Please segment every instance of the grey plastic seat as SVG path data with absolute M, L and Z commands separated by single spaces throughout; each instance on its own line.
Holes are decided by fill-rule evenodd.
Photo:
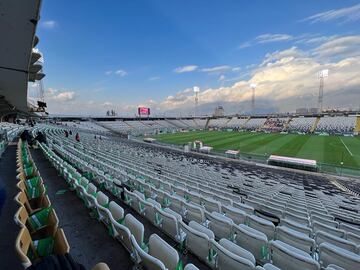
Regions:
M 185 247 L 198 257 L 199 259 L 208 264 L 212 265 L 213 263 L 212 258 L 209 258 L 210 240 L 215 238 L 214 233 L 210 230 L 198 223 L 194 221 L 190 221 L 188 226 L 184 222 L 179 222 L 181 230 L 186 235 L 185 240 Z
M 241 247 L 251 252 L 254 256 L 257 262 L 262 263 L 268 260 L 268 241 L 267 236 L 263 233 L 248 226 L 243 224 L 238 225 L 234 225 L 233 230 L 236 236 L 235 239 L 235 243 Z
M 150 198 L 148 199 L 140 202 L 143 206 L 144 207 L 142 213 L 148 220 L 154 224 L 156 224 L 156 213 L 155 208 L 161 209 L 161 204 L 154 200 Z
M 340 248 L 342 248 L 350 251 L 356 253 L 357 251 L 357 245 L 352 242 L 336 236 L 330 234 L 326 232 L 321 231 L 317 231 L 315 235 L 315 239 L 316 243 L 318 246 L 324 242 L 332 244 Z
M 181 221 L 181 217 L 178 213 L 177 216 L 175 213 L 165 209 L 163 210 L 159 208 L 155 208 L 156 222 L 158 227 L 159 227 L 168 235 L 172 238 L 177 241 L 179 241 L 179 234 L 180 234 L 178 222 Z
M 318 262 L 313 259 L 309 254 L 301 250 L 287 244 L 278 240 L 270 241 L 270 257 L 273 264 L 281 269 L 292 270 L 319 270 L 320 266 Z
M 169 208 L 181 215 L 184 213 L 184 209 L 183 205 L 185 202 L 185 200 L 186 199 L 175 196 L 171 196 L 170 194 L 169 198 L 171 203 L 170 204 Z
M 306 235 L 300 232 L 293 230 L 292 229 L 285 226 L 278 226 L 276 229 L 276 239 L 295 247 L 306 252 L 307 253 L 312 255 L 315 250 L 315 240 Z
M 315 233 L 318 231 L 323 231 L 333 235 L 336 236 L 343 238 L 345 235 L 345 231 L 343 230 L 337 229 L 331 226 L 329 226 L 325 224 L 321 223 L 317 221 L 314 221 L 312 224 L 313 232 Z
M 215 240 L 211 240 L 212 249 L 214 249 L 216 253 L 216 268 L 220 270 L 236 269 L 247 270 L 255 270 L 255 259 L 251 253 L 238 246 L 232 242 L 226 239 L 221 239 L 218 244 Z
M 187 220 L 191 221 L 191 220 L 201 223 L 205 222 L 206 218 L 205 217 L 205 213 L 203 207 L 196 205 L 192 203 L 188 203 L 184 202 L 183 206 L 185 209 L 185 216 Z
M 225 216 L 231 218 L 235 224 L 244 224 L 248 215 L 242 210 L 238 208 L 231 206 L 224 206 L 223 204 L 222 208 L 222 212 L 225 213 Z
M 257 216 L 253 215 L 249 216 L 248 215 L 247 224 L 248 226 L 262 232 L 266 235 L 269 240 L 274 239 L 275 227 L 275 225 L 271 222 L 267 220 Z
M 354 253 L 336 246 L 330 243 L 322 243 L 319 247 L 319 259 L 323 266 L 326 267 L 331 264 L 333 264 L 343 268 L 347 270 L 356 270 L 360 269 L 360 255 Z
M 214 212 L 221 212 L 221 204 L 220 202 L 213 199 L 212 198 L 204 197 L 202 200 L 202 205 L 203 203 L 204 207 L 209 213 Z
M 299 232 L 304 234 L 308 236 L 311 236 L 312 234 L 312 229 L 302 224 L 298 223 L 295 221 L 287 219 L 282 219 L 280 223 L 280 225 L 285 226 Z
M 129 229 L 132 235 L 133 235 L 140 246 L 143 247 L 144 243 L 144 227 L 142 223 L 136 219 L 133 215 L 129 214 L 128 213 L 125 217 L 123 224 L 125 226 Z
M 251 206 L 243 203 L 233 202 L 233 206 L 238 208 L 243 211 L 247 214 L 249 215 L 253 215 L 254 213 L 254 208 Z
M 217 212 L 213 212 L 206 217 L 209 219 L 209 229 L 210 229 L 214 232 L 215 236 L 219 239 L 224 238 L 229 239 L 233 239 L 233 228 L 234 224 L 232 220 L 229 218 Z

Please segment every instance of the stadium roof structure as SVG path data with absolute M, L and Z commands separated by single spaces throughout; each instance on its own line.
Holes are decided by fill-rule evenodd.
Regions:
M 0 106 L 0 115 L 1 119 L 5 116 L 15 114 L 28 114 L 37 109 L 30 106 L 27 100 L 27 89 L 29 81 L 41 80 L 45 76 L 42 72 L 42 67 L 38 60 L 42 55 L 32 48 L 38 44 L 39 40 L 35 33 L 38 22 L 40 18 L 40 12 L 41 0 L 31 0 L 27 1 L 17 0 L 6 1 L 0 0 L 0 4 L 2 12 L 0 19 Z

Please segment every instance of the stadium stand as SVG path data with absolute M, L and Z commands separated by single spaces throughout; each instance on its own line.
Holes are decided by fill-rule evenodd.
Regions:
M 357 120 L 355 116 L 341 116 L 333 117 L 325 116 L 320 118 L 320 120 L 317 125 L 315 132 L 323 132 L 331 134 L 353 134 L 355 126 Z
M 306 133 L 310 132 L 311 129 L 316 119 L 315 117 L 295 117 L 294 119 L 293 117 L 288 126 L 288 130 L 294 132 L 301 132 Z
M 262 129 L 264 125 L 267 120 L 267 118 L 252 118 L 244 124 L 244 128 L 247 130 L 258 130 Z
M 119 240 L 129 252 L 134 262 L 150 267 L 155 264 L 160 270 L 170 266 L 176 268 L 184 259 L 177 251 L 186 249 L 206 265 L 220 269 L 284 269 L 319 269 L 333 264 L 346 269 L 357 269 L 360 264 L 359 245 L 360 217 L 357 212 L 360 208 L 359 203 L 345 192 L 332 186 L 328 180 L 320 176 L 300 175 L 289 177 L 286 173 L 272 170 L 257 170 L 245 166 L 240 170 L 229 172 L 208 161 L 188 157 L 136 143 L 107 139 L 95 144 L 93 136 L 88 133 L 81 134 L 82 141 L 78 143 L 71 138 L 65 138 L 62 130 L 48 126 L 43 126 L 39 129 L 47 133 L 50 144 L 39 144 L 40 148 L 80 198 L 93 198 L 85 201 L 93 216 L 107 227 L 111 235 Z M 148 219 L 150 223 L 166 235 L 152 234 L 146 243 L 143 218 Z M 126 213 L 120 202 L 126 203 L 141 219 Z M 332 193 L 322 192 L 328 188 L 332 189 Z M 242 195 L 233 192 L 241 189 Z

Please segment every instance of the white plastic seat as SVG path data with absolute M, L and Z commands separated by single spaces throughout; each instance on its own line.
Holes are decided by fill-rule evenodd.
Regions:
M 143 264 L 148 270 L 169 269 L 177 269 L 179 262 L 179 256 L 176 250 L 172 247 L 156 234 L 152 234 L 149 239 L 149 252 L 147 253 L 140 248 L 133 236 L 131 239 L 136 251 L 140 257 Z
M 319 259 L 323 266 L 326 267 L 331 264 L 333 264 L 343 268 L 347 270 L 356 270 L 360 269 L 360 255 L 354 253 L 336 246 L 330 243 L 322 243 L 319 247 Z
M 156 224 L 156 213 L 155 208 L 161 209 L 161 204 L 154 200 L 150 198 L 149 199 L 145 201 L 141 201 L 144 207 L 143 214 L 148 220 L 154 224 Z
M 231 218 L 235 224 L 244 224 L 248 215 L 242 210 L 238 208 L 231 206 L 224 206 L 223 204 L 222 208 L 222 212 L 225 213 L 225 216 Z
M 343 268 L 333 264 L 329 264 L 325 269 L 326 270 L 347 270 Z
M 208 264 L 213 264 L 212 258 L 209 258 L 210 240 L 215 237 L 213 232 L 205 227 L 194 221 L 190 221 L 188 226 L 182 222 L 179 223 L 182 232 L 184 232 L 186 236 L 185 241 L 185 247 L 198 257 L 199 259 Z
M 211 198 L 204 197 L 202 200 L 204 207 L 207 211 L 211 213 L 212 212 L 221 212 L 221 203 Z
M 239 209 L 244 211 L 245 213 L 249 215 L 253 215 L 254 213 L 254 208 L 251 206 L 246 204 L 233 202 L 233 206 L 239 208 Z
M 88 207 L 86 208 L 90 208 L 90 209 L 95 207 L 96 196 L 97 192 L 97 187 L 93 184 L 91 182 L 88 186 L 83 198 L 86 206 Z
M 192 221 L 192 220 L 198 222 L 198 223 L 202 223 L 206 221 L 204 210 L 201 206 L 193 204 L 194 203 L 188 203 L 184 202 L 183 207 L 184 205 L 186 215 L 185 216 L 187 220 Z
M 114 220 L 116 219 L 112 216 L 110 217 L 111 225 L 111 229 L 114 237 L 121 242 L 126 249 L 131 253 L 132 252 L 131 235 L 129 228 L 128 228 L 122 224 L 121 224 L 120 220 Z
M 195 204 L 200 205 L 201 203 L 202 196 L 199 193 L 191 191 L 187 191 L 185 194 L 185 195 L 188 199 L 188 201 Z
M 309 254 L 313 254 L 313 253 L 315 249 L 315 241 L 309 237 L 309 236 L 302 233 L 294 230 L 285 226 L 278 226 L 276 229 L 276 239 L 302 250 Z
M 269 240 L 274 239 L 275 227 L 275 225 L 271 222 L 267 220 L 257 216 L 253 215 L 249 216 L 248 215 L 247 224 L 248 226 L 262 232 L 266 235 Z
M 230 241 L 226 239 L 221 239 L 218 244 L 215 240 L 211 240 L 212 249 L 214 249 L 216 253 L 216 265 L 217 269 L 222 270 L 234 269 L 249 270 L 255 270 L 255 259 L 252 254 L 240 247 Z
M 129 214 L 128 213 L 125 217 L 124 222 L 123 224 L 129 229 L 132 235 L 134 235 L 134 236 L 136 240 L 143 249 L 144 243 L 144 227 L 142 223 L 136 219 L 133 215 Z
M 107 215 L 106 211 L 107 211 L 109 200 L 108 196 L 103 193 L 101 191 L 97 193 L 96 198 L 95 205 L 98 216 L 97 216 L 100 221 L 102 221 Z
M 184 270 L 199 270 L 199 268 L 198 268 L 194 265 L 190 263 L 191 264 L 187 264 L 184 268 Z
M 310 222 L 309 223 L 309 219 L 292 213 L 293 212 L 285 212 L 283 215 L 284 218 L 288 220 L 291 220 L 308 227 Z
M 329 226 L 325 224 L 315 221 L 312 224 L 313 232 L 315 233 L 318 231 L 323 231 L 333 235 L 336 236 L 343 238 L 345 235 L 345 231 L 343 230 L 337 229 L 331 226 Z
M 318 231 L 317 230 L 315 237 L 316 244 L 319 246 L 321 244 L 325 242 L 332 244 L 340 248 L 342 248 L 350 251 L 356 253 L 357 251 L 357 245 L 352 242 L 336 236 L 330 234 L 326 232 Z
M 331 220 L 327 218 L 323 218 L 319 216 L 313 216 L 315 215 L 311 216 L 311 221 L 312 223 L 316 221 L 323 224 L 334 228 L 338 228 L 339 225 L 338 222 Z
M 155 208 L 156 221 L 157 225 L 158 226 L 169 236 L 177 241 L 179 241 L 179 237 L 180 233 L 178 224 L 179 220 L 179 216 L 174 215 L 173 213 L 169 213 L 168 211 L 163 210 L 159 208 Z
M 278 240 L 270 241 L 270 254 L 271 260 L 273 264 L 281 269 L 292 270 L 319 270 L 320 266 L 318 262 L 313 259 L 309 254 L 303 251 L 285 243 Z
M 353 232 L 349 232 L 346 234 L 346 238 L 349 242 L 350 241 L 354 243 L 360 247 L 360 240 L 360 235 L 352 233 Z M 360 250 L 360 249 L 359 247 L 359 252 Z
M 169 208 L 178 213 L 181 215 L 182 215 L 184 211 L 183 204 L 185 203 L 185 199 L 175 196 L 171 196 L 170 194 L 169 198 L 171 203 L 170 204 Z
M 298 223 L 295 221 L 286 219 L 282 219 L 280 223 L 281 226 L 285 226 L 294 230 L 302 233 L 308 235 L 306 236 L 311 236 L 312 234 L 312 229 L 302 224 Z
M 236 236 L 235 239 L 235 243 L 241 247 L 251 252 L 254 256 L 257 262 L 262 262 L 267 261 L 268 257 L 268 240 L 266 235 L 260 231 L 254 229 L 244 224 L 234 225 L 233 229 Z
M 360 238 L 360 228 L 354 227 L 354 226 L 343 223 L 340 223 L 339 228 L 340 229 L 341 229 L 349 233 L 350 232 L 359 236 Z
M 79 182 L 79 183 L 75 185 L 76 192 L 77 194 L 80 198 L 84 198 L 85 195 L 84 195 L 87 189 L 87 187 L 89 184 L 89 180 L 83 177 L 82 177 Z
M 209 229 L 210 229 L 214 232 L 215 236 L 219 239 L 223 238 L 228 239 L 233 239 L 233 228 L 234 224 L 232 220 L 229 218 L 217 212 L 213 212 L 206 217 L 209 219 Z

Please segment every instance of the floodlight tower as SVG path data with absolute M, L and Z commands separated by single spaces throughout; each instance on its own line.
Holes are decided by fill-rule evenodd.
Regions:
M 251 107 L 253 114 L 255 110 L 255 90 L 257 86 L 255 83 L 251 83 L 253 84 L 250 84 L 251 90 L 252 88 L 252 98 Z
M 195 87 L 194 85 L 193 90 L 195 94 L 195 104 L 194 117 L 196 117 L 197 113 L 198 106 L 198 102 L 199 100 L 198 95 L 200 91 L 200 88 L 196 86 Z
M 319 88 L 318 105 L 318 109 L 321 114 L 323 107 L 323 96 L 324 86 L 325 78 L 329 76 L 329 71 L 328 69 L 324 69 L 318 73 L 319 81 L 320 81 Z

